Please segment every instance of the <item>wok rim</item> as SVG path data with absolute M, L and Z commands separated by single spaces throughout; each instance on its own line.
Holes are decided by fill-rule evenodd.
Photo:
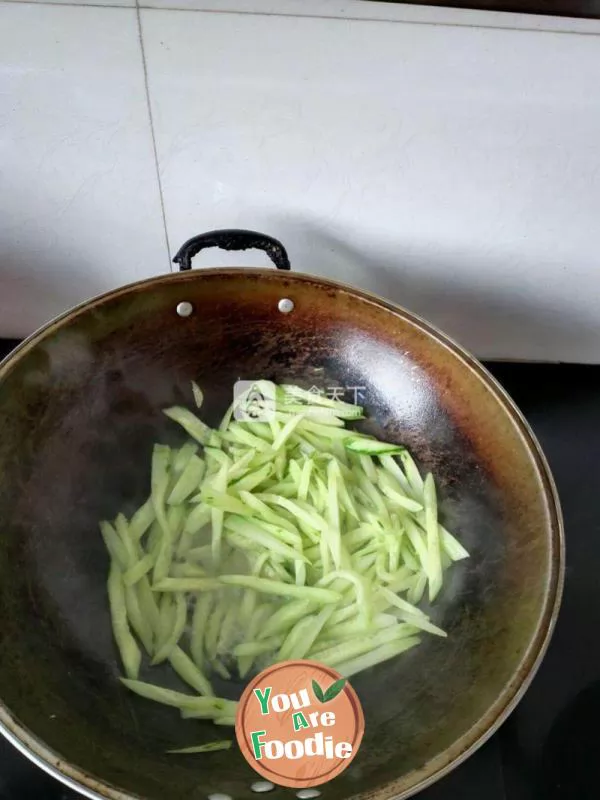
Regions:
M 563 517 L 557 489 L 549 464 L 538 440 L 526 419 L 508 393 L 478 359 L 451 337 L 422 317 L 373 293 L 342 282 L 302 272 L 284 272 L 262 267 L 208 267 L 188 272 L 175 272 L 143 279 L 106 292 L 84 301 L 52 319 L 25 339 L 0 362 L 0 386 L 13 365 L 47 337 L 78 317 L 105 303 L 127 294 L 176 282 L 195 282 L 211 275 L 222 277 L 248 275 L 284 283 L 307 282 L 349 293 L 405 320 L 427 334 L 456 357 L 489 388 L 516 426 L 527 447 L 529 456 L 539 473 L 544 499 L 548 507 L 549 523 L 546 527 L 551 546 L 547 601 L 536 630 L 517 668 L 496 699 L 481 718 L 456 741 L 415 772 L 423 774 L 410 787 L 394 789 L 396 783 L 406 781 L 412 773 L 408 773 L 368 792 L 369 796 L 383 800 L 406 800 L 440 780 L 459 766 L 491 738 L 517 706 L 530 686 L 545 656 L 555 629 L 563 594 L 565 577 L 565 542 Z M 146 800 L 140 795 L 128 793 L 99 779 L 65 760 L 15 719 L 0 696 L 0 733 L 22 754 L 52 777 L 92 800 Z M 351 800 L 363 797 L 367 792 L 351 795 Z

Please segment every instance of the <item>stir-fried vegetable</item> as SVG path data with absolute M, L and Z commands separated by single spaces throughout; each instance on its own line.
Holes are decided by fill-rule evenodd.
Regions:
M 177 450 L 158 443 L 153 450 L 149 498 L 128 521 L 121 513 L 114 522 L 99 524 L 111 561 L 108 590 L 114 634 L 126 675 L 123 684 L 144 698 L 176 707 L 184 718 L 210 719 L 217 725 L 235 724 L 236 701 L 215 697 L 209 678 L 211 672 L 227 678 L 285 659 L 311 658 L 329 665 L 348 676 L 394 657 L 418 644 L 422 634 L 446 635 L 418 606 L 425 592 L 433 602 L 443 586 L 444 570 L 469 554 L 438 519 L 438 499 L 433 475 L 422 476 L 407 449 L 345 427 L 364 416 L 361 407 L 316 395 L 296 386 L 268 386 L 277 403 L 268 421 L 236 421 L 233 405 L 214 431 L 186 407 L 168 408 L 164 413 L 190 437 Z M 138 680 L 144 649 L 149 666 L 168 661 L 177 675 L 197 693 L 188 695 Z M 227 741 L 172 752 L 204 752 L 229 746 Z M 193 383 L 193 399 L 200 408 L 203 392 Z
M 193 754 L 223 750 L 229 750 L 232 744 L 231 740 L 219 740 L 201 745 L 169 750 L 168 752 L 172 754 Z

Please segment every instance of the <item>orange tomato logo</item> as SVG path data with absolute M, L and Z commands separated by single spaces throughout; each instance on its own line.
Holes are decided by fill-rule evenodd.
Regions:
M 255 677 L 246 688 L 241 698 L 236 719 L 236 735 L 241 751 L 254 770 L 268 780 L 278 785 L 296 788 L 314 787 L 331 780 L 347 768 L 358 751 L 364 732 L 364 717 L 358 697 L 346 679 L 334 670 L 316 662 L 303 660 L 284 662 L 271 666 Z

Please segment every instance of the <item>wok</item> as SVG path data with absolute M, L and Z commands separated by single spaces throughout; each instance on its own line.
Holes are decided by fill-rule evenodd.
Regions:
M 254 774 L 236 750 L 193 757 L 166 755 L 165 749 L 220 737 L 209 722 L 182 722 L 177 713 L 132 695 L 119 684 L 119 662 L 112 638 L 105 589 L 108 562 L 97 521 L 135 509 L 148 495 L 151 447 L 155 440 L 177 445 L 176 433 L 160 409 L 175 403 L 191 405 L 190 381 L 195 378 L 205 392 L 204 418 L 215 424 L 230 401 L 236 379 L 264 378 L 321 387 L 358 387 L 369 418 L 365 429 L 387 440 L 407 443 L 422 467 L 439 477 L 443 519 L 473 554 L 455 567 L 436 604 L 432 618 L 448 630 L 448 640 L 428 637 L 417 649 L 352 678 L 365 712 L 366 732 L 360 752 L 345 773 L 321 788 L 323 799 L 409 797 L 463 760 L 494 731 L 523 695 L 545 651 L 558 609 L 564 562 L 561 516 L 552 476 L 532 432 L 503 390 L 474 358 L 429 324 L 402 309 L 357 289 L 308 275 L 290 274 L 286 253 L 279 242 L 252 232 L 222 231 L 194 238 L 176 255 L 181 272 L 132 284 L 78 306 L 29 338 L 0 366 L 0 532 L 0 724 L 5 735 L 40 766 L 92 798 L 196 799 L 219 791 L 236 800 L 251 798 Z M 261 246 L 281 269 L 220 268 L 189 272 L 191 256 L 210 244 L 232 249 Z M 217 693 L 238 697 L 243 686 L 215 681 Z M 168 669 L 156 668 L 155 679 L 180 689 Z M 290 790 L 274 789 L 273 798 L 288 796 Z

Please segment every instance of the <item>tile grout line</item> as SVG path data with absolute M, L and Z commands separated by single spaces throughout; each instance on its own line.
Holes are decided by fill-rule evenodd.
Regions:
M 63 7 L 92 8 L 105 8 L 131 10 L 134 6 L 130 4 L 126 5 L 108 0 L 105 2 L 78 2 L 76 0 L 51 0 L 0 0 L 0 5 L 10 4 L 19 6 L 24 5 Z
M 147 106 L 153 153 L 159 194 L 161 213 L 170 272 L 174 271 L 173 264 L 171 260 L 171 251 L 168 232 L 165 206 L 162 182 L 160 172 L 154 122 L 151 104 L 147 64 L 142 30 L 141 11 L 138 0 L 136 0 L 135 7 L 143 71 L 145 94 Z
M 536 27 L 533 23 L 521 26 L 514 24 L 501 24 L 441 20 L 379 18 L 378 17 L 312 14 L 305 14 L 289 12 L 208 8 L 196 8 L 181 6 L 167 6 L 149 5 L 142 0 L 140 9 L 162 12 L 186 12 L 210 14 L 301 19 L 324 20 L 344 22 L 357 22 L 389 24 L 420 25 L 444 27 L 510 31 L 590 36 L 600 36 L 600 31 L 569 30 L 568 21 L 600 23 L 600 19 L 596 17 L 570 17 L 549 15 L 551 19 L 565 21 L 564 27 Z M 483 9 L 464 9 L 457 7 L 451 7 L 452 10 L 475 11 L 482 13 L 489 13 Z M 544 20 L 544 16 L 535 14 L 523 14 L 537 20 Z M 427 4 L 424 8 L 433 10 L 446 7 Z M 493 12 L 509 14 L 514 12 Z M 23 0 L 9 0 L 19 2 Z
M 161 12 L 182 12 L 271 17 L 302 19 L 321 19 L 351 22 L 382 23 L 476 29 L 558 34 L 565 35 L 592 36 L 599 37 L 600 31 L 569 30 L 568 21 L 599 23 L 598 17 L 573 17 L 549 15 L 552 20 L 565 20 L 565 25 L 557 28 L 537 26 L 532 23 L 527 25 L 485 23 L 415 19 L 395 19 L 374 17 L 304 14 L 289 12 L 269 12 L 226 9 L 197 8 L 181 6 L 166 6 L 150 5 L 143 1 L 136 0 L 135 7 L 139 12 L 140 9 Z M 132 9 L 134 5 L 124 5 L 113 2 L 77 2 L 77 0 L 0 0 L 0 6 L 7 4 L 23 5 L 28 4 L 53 6 Z M 544 21 L 544 15 L 529 14 L 532 18 Z M 430 9 L 444 6 L 424 6 Z M 482 13 L 487 13 L 482 9 L 475 9 Z M 473 11 L 473 9 L 457 9 Z

